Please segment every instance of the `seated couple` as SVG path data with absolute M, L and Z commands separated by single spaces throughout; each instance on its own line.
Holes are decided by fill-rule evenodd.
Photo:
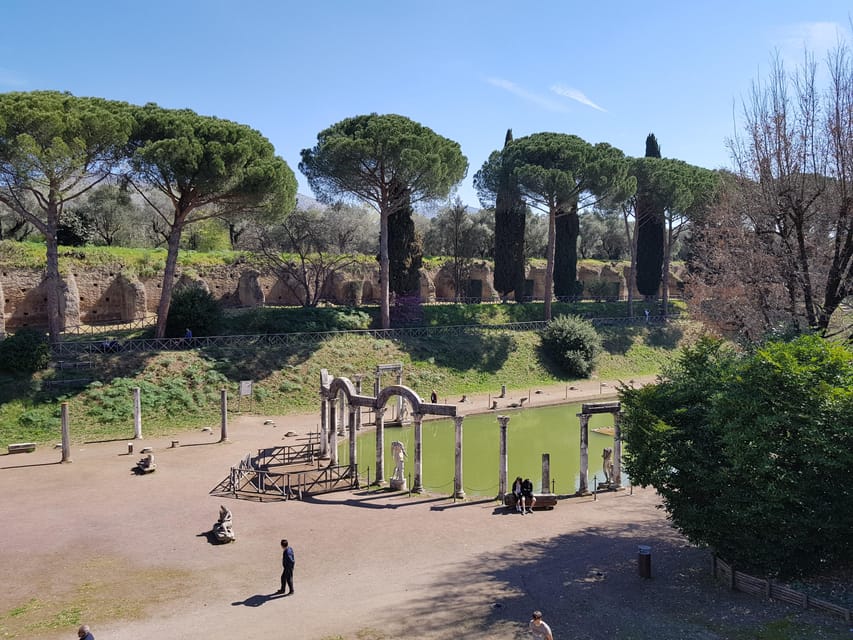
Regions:
M 519 475 L 514 482 L 512 488 L 512 492 L 515 497 L 517 511 L 523 514 L 528 513 L 532 513 L 532 509 L 536 502 L 536 499 L 533 493 L 533 485 L 529 478 L 523 480 Z

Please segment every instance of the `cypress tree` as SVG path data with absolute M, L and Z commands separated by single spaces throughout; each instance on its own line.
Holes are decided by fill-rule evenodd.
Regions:
M 642 295 L 648 298 L 656 297 L 660 288 L 664 255 L 664 213 L 655 194 L 650 189 L 649 185 L 640 183 L 637 187 L 636 221 L 637 227 L 637 251 L 636 282 L 638 290 Z M 654 134 L 647 135 L 645 158 L 661 158 L 660 148 Z
M 399 296 L 418 296 L 420 288 L 420 271 L 423 261 L 423 251 L 421 241 L 417 234 L 412 216 L 413 212 L 407 187 L 394 183 L 391 188 L 396 190 L 399 197 L 400 206 L 388 216 L 389 278 L 389 289 Z
M 514 177 L 507 172 L 503 172 L 495 202 L 494 286 L 504 300 L 514 291 L 516 301 L 521 301 L 524 291 L 524 239 L 527 208 L 522 199 Z M 512 130 L 508 129 L 505 140 L 504 150 L 513 140 Z
M 577 245 L 579 230 L 578 199 L 576 195 L 572 201 L 560 205 L 560 210 L 555 219 L 555 229 L 556 233 L 554 263 L 554 295 L 560 300 L 572 298 L 578 294 L 576 283 L 577 277 Z

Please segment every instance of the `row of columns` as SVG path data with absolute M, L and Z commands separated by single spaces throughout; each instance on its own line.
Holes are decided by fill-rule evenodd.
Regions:
M 343 425 L 336 425 L 336 418 L 339 412 L 337 407 L 338 399 L 321 398 L 320 457 L 329 460 L 330 466 L 338 465 L 337 455 L 338 435 L 343 433 Z M 412 492 L 423 493 L 423 431 L 422 427 L 424 414 L 414 413 L 413 419 L 415 447 L 414 454 L 414 475 Z M 384 419 L 387 407 L 376 409 L 375 433 L 376 441 L 375 451 L 376 461 L 376 470 L 375 483 L 380 484 L 385 482 L 385 434 Z M 464 416 L 455 416 L 455 448 L 454 452 L 455 462 L 454 497 L 464 498 L 462 469 L 463 449 L 462 445 Z M 359 407 L 351 404 L 348 408 L 349 457 L 351 465 L 357 465 L 357 436 Z
M 343 434 L 343 425 L 338 429 L 335 422 L 338 412 L 333 402 L 323 397 L 321 405 L 320 457 L 329 459 L 331 465 L 337 465 L 337 455 L 338 433 Z M 589 494 L 588 476 L 589 472 L 589 421 L 591 414 L 577 414 L 580 420 L 580 463 L 578 495 Z M 509 491 L 507 434 L 510 415 L 497 417 L 500 429 L 499 444 L 499 479 L 498 498 L 503 499 Z M 414 458 L 414 478 L 412 492 L 421 494 L 424 490 L 422 474 L 423 452 L 422 415 L 416 412 L 413 416 L 415 445 Z M 463 426 L 464 416 L 455 416 L 455 451 L 454 498 L 464 498 L 462 465 L 463 455 Z M 384 417 L 387 407 L 376 410 L 376 472 L 375 483 L 380 484 L 385 483 L 384 462 L 385 441 Z M 620 413 L 614 412 L 613 484 L 621 487 L 621 436 Z M 349 417 L 348 421 L 350 465 L 357 464 L 356 432 L 358 428 L 358 406 L 349 406 Z M 542 457 L 542 492 L 549 492 L 550 482 L 550 456 L 545 452 Z

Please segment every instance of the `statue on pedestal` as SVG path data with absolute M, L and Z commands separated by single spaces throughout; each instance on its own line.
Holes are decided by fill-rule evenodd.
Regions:
M 611 447 L 605 447 L 602 454 L 603 462 L 604 484 L 611 484 L 613 477 L 613 469 L 614 467 L 612 458 L 613 450 Z
M 404 467 L 404 462 L 406 455 L 404 444 L 399 441 L 392 441 L 392 456 L 395 463 L 395 468 L 389 484 L 392 489 L 402 490 L 406 490 L 406 483 Z

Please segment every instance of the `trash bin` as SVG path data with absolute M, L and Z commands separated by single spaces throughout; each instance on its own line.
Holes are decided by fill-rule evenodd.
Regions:
M 651 578 L 651 547 L 646 545 L 638 545 L 638 566 L 639 576 L 643 578 Z

